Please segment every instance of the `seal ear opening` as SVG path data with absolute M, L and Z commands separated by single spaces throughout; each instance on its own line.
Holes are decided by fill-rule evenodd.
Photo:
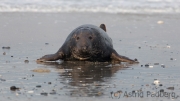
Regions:
M 105 24 L 101 24 L 100 27 L 102 29 L 106 32 L 106 28 Z

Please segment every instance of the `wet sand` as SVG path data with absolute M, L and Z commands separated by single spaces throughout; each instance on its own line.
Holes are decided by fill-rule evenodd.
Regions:
M 161 100 L 165 101 L 174 100 L 179 100 L 180 92 L 180 78 L 179 74 L 180 66 L 179 59 L 180 61 L 179 51 L 180 47 L 179 32 L 180 18 L 179 14 L 169 15 L 171 14 L 150 14 L 152 15 L 144 14 L 117 14 L 95 13 L 0 13 L 0 47 L 10 47 L 10 49 L 0 49 L 0 86 L 1 84 L 0 93 L 0 99 L 4 101 L 33 101 L 42 100 L 47 101 L 52 100 L 57 101 L 61 99 L 64 100 L 71 100 L 80 101 L 84 100 L 91 101 L 106 101 L 115 100 L 140 101 L 138 100 L 147 101 L 157 101 Z M 100 63 L 78 62 L 63 62 L 40 64 L 36 63 L 36 59 L 46 54 L 55 53 L 61 46 L 70 32 L 75 28 L 83 24 L 93 24 L 98 26 L 102 23 L 105 23 L 107 28 L 108 35 L 112 38 L 114 47 L 119 54 L 132 58 L 132 59 L 137 58 L 140 63 L 138 64 L 129 64 L 125 63 L 119 64 Z M 158 96 L 158 90 L 165 92 L 160 94 L 168 93 L 169 95 Z M 10 90 L 11 85 L 20 88 L 14 91 Z M 155 78 L 161 82 L 156 81 L 154 82 Z M 154 92 L 157 96 L 153 96 Z M 39 68 L 41 71 L 37 72 Z M 171 87 L 170 90 L 166 88 Z

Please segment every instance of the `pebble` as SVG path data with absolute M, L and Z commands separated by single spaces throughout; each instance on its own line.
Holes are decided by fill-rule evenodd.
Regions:
M 149 67 L 149 65 L 147 64 L 145 64 L 145 67 Z
M 49 43 L 45 43 L 45 45 L 49 45 Z
M 170 58 L 170 60 L 173 60 L 173 58 Z
M 149 66 L 149 68 L 153 68 L 153 66 Z
M 8 46 L 6 47 L 2 47 L 2 49 L 10 49 L 10 47 Z
M 40 85 L 35 86 L 38 88 L 39 88 L 42 86 Z
M 164 22 L 160 20 L 161 21 L 157 21 L 157 24 L 163 24 Z
M 160 92 L 164 92 L 164 89 L 160 89 Z
M 161 84 L 159 84 L 159 86 L 164 86 Z
M 172 46 L 167 46 L 167 48 L 170 48 Z
M 169 87 L 166 89 L 173 90 L 174 90 L 174 87 Z
M 11 86 L 10 89 L 10 90 L 14 91 L 17 90 L 21 89 L 15 86 Z
M 138 61 L 139 60 L 135 58 L 134 61 Z
M 48 84 L 51 84 L 51 82 L 48 82 Z
M 154 65 L 159 65 L 159 63 L 154 63 Z
M 48 94 L 53 94 L 51 95 L 56 94 L 56 92 L 57 91 L 53 90 Z
M 153 83 L 156 85 L 157 85 L 161 82 L 159 80 L 155 79 Z
M 161 67 L 165 68 L 165 65 L 163 64 L 161 64 Z
M 42 91 L 41 95 L 47 96 L 48 94 L 49 93 L 43 92 Z
M 4 52 L 3 55 L 6 55 L 6 52 Z
M 31 93 L 31 94 L 35 92 L 33 91 L 29 91 L 26 93 Z
M 24 60 L 25 63 L 29 63 L 29 60 Z

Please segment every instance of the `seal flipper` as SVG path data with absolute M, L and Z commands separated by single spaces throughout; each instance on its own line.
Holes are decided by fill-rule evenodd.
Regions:
M 37 62 L 42 62 L 51 61 L 55 61 L 59 59 L 63 59 L 63 53 L 62 52 L 58 52 L 58 53 L 46 55 L 42 57 L 39 59 L 37 59 Z
M 100 27 L 102 29 L 106 32 L 106 28 L 105 24 L 101 24 Z
M 111 59 L 114 61 L 126 62 L 135 63 L 140 63 L 136 60 L 138 59 L 133 60 L 127 57 L 119 55 L 114 49 L 111 55 Z

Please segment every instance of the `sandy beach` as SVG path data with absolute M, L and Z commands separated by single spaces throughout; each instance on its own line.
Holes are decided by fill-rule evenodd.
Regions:
M 0 83 L 1 87 L 0 92 L 0 99 L 4 101 L 35 101 L 39 100 L 48 101 L 52 100 L 57 101 L 61 99 L 66 100 L 71 100 L 80 101 L 84 100 L 91 101 L 108 101 L 113 100 L 140 101 L 157 101 L 161 100 L 165 101 L 174 100 L 179 100 L 180 93 L 180 89 L 179 85 L 180 81 L 179 71 L 180 63 L 179 64 L 180 57 L 179 53 L 180 45 L 179 35 L 180 15 L 178 14 L 126 14 L 120 13 L 116 14 L 100 13 L 29 13 L 18 13 L 12 12 L 6 13 L 0 12 L 0 47 L 10 47 L 10 49 L 0 49 Z M 81 63 L 68 63 L 60 61 L 58 63 L 40 64 L 36 63 L 36 59 L 37 59 L 46 54 L 55 53 L 61 46 L 71 31 L 77 27 L 84 24 L 92 24 L 98 26 L 102 23 L 106 24 L 108 35 L 113 39 L 113 46 L 119 54 L 132 58 L 132 59 L 137 58 L 140 63 L 138 64 L 118 64 L 114 65 L 110 64 L 96 64 L 80 62 Z M 170 96 L 153 96 L 152 94 L 162 91 L 168 93 Z M 9 89 L 13 86 L 19 87 L 21 89 L 13 91 Z M 45 71 L 40 72 L 34 71 L 37 69 L 44 69 Z M 136 94 L 131 96 L 125 93 Z M 156 84 L 155 80 L 161 81 Z

